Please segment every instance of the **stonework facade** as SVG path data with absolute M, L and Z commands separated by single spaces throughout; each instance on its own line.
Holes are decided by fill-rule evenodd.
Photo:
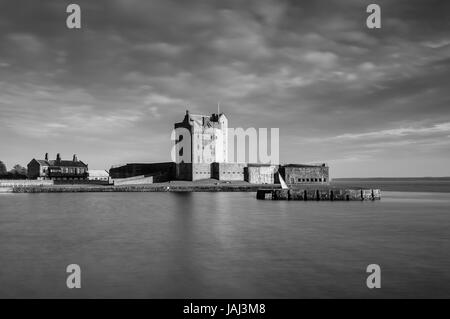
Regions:
M 279 183 L 278 175 L 279 165 L 259 164 L 248 164 L 245 170 L 245 180 L 252 184 L 272 184 Z
M 188 110 L 182 122 L 175 123 L 175 130 L 182 128 L 186 129 L 190 135 L 190 153 L 188 158 L 179 153 L 176 154 L 176 161 L 177 165 L 176 174 L 176 179 L 193 180 L 206 179 L 211 178 L 212 174 L 211 167 L 211 163 L 223 163 L 227 162 L 228 152 L 228 121 L 226 117 L 223 113 L 219 114 L 212 114 L 211 116 L 190 114 Z M 178 137 L 174 143 L 181 143 L 181 137 Z
M 244 170 L 247 164 L 243 163 L 212 163 L 212 178 L 219 180 L 226 181 L 244 181 Z
M 290 185 L 297 184 L 329 184 L 330 180 L 329 175 L 329 168 L 326 164 L 312 165 L 288 164 L 281 167 L 280 171 L 285 182 Z
M 189 160 L 184 162 L 198 163 L 203 164 L 216 162 L 220 163 L 227 162 L 228 152 L 228 138 L 227 134 L 228 130 L 228 121 L 226 117 L 223 113 L 219 114 L 212 114 L 211 116 L 190 114 L 187 110 L 183 122 L 175 123 L 175 129 L 180 128 L 185 128 L 191 134 L 191 152 Z M 179 163 L 183 161 L 177 153 L 176 163 Z

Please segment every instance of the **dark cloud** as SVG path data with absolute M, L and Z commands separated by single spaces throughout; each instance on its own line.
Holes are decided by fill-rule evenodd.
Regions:
M 205 1 L 145 0 L 76 1 L 82 8 L 82 30 L 68 30 L 65 26 L 66 6 L 73 1 L 47 0 L 0 1 L 0 132 L 1 158 L 10 166 L 18 162 L 25 164 L 29 159 L 45 152 L 71 154 L 76 152 L 94 168 L 107 168 L 112 164 L 130 161 L 168 160 L 172 123 L 181 119 L 186 108 L 203 113 L 213 112 L 219 100 L 233 127 L 280 127 L 281 139 L 281 160 L 285 162 L 331 161 L 334 175 L 448 175 L 450 101 L 450 36 L 449 1 L 377 1 L 382 9 L 382 27 L 379 31 L 365 28 L 366 6 L 374 1 L 312 1 L 255 0 L 251 1 Z M 417 170 L 424 161 L 435 164 Z

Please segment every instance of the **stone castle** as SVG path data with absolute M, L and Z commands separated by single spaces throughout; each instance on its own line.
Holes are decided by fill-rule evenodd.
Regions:
M 227 134 L 228 128 L 228 120 L 223 113 L 217 114 L 212 114 L 211 116 L 190 114 L 188 110 L 182 122 L 175 123 L 175 129 L 184 128 L 191 134 L 191 154 L 189 162 L 194 163 L 209 163 L 216 162 L 220 163 L 227 162 L 228 152 L 228 138 Z M 176 154 L 177 158 L 176 163 L 182 162 L 181 154 Z
M 182 180 L 193 181 L 209 179 L 214 179 L 222 181 L 244 181 L 254 184 L 273 184 L 278 182 L 279 173 L 288 184 L 329 184 L 329 167 L 325 164 L 316 164 L 312 165 L 298 164 L 277 165 L 253 163 L 240 163 L 228 162 L 228 118 L 222 113 L 216 113 L 209 115 L 196 115 L 187 111 L 182 122 L 174 123 L 175 133 L 181 129 L 187 134 L 183 135 L 176 134 L 175 141 L 175 162 L 140 164 L 128 164 L 111 168 L 110 172 L 111 178 L 134 178 L 138 176 L 149 178 L 154 182 L 163 182 L 173 180 Z M 183 140 L 183 149 L 176 146 Z M 185 140 L 189 138 L 189 143 Z M 191 147 L 186 148 L 186 144 Z

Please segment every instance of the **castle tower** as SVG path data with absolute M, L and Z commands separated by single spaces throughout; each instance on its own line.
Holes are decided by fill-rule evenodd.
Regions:
M 222 163 L 227 162 L 228 152 L 228 121 L 226 117 L 223 113 L 219 114 L 215 113 L 209 116 L 205 115 L 195 115 L 187 111 L 183 121 L 175 124 L 175 129 L 180 128 L 184 128 L 190 133 L 191 143 L 191 148 L 189 157 L 190 167 L 191 171 L 186 174 L 191 175 L 193 180 L 196 174 L 200 175 L 204 178 L 210 178 L 211 172 L 211 163 L 215 162 Z M 189 170 L 185 164 L 178 175 L 183 175 L 183 171 Z M 181 163 L 181 154 L 176 154 L 176 159 L 177 163 Z M 187 158 L 187 154 L 183 154 L 183 158 Z M 179 139 L 175 143 L 181 142 Z
M 191 136 L 191 148 L 190 163 L 209 164 L 213 162 L 218 162 L 220 163 L 227 162 L 228 150 L 228 120 L 224 114 L 212 114 L 211 116 L 190 114 L 188 110 L 183 121 L 175 124 L 175 129 L 183 127 L 188 130 Z

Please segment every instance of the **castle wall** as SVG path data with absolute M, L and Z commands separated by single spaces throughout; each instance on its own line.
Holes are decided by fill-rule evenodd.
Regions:
M 220 163 L 214 162 L 216 163 L 212 163 L 212 178 L 225 181 L 244 181 L 244 170 L 247 165 L 244 163 Z
M 246 169 L 246 181 L 253 184 L 274 184 L 279 182 L 276 174 L 278 174 L 278 169 L 279 169 L 278 165 L 249 165 Z
M 167 177 L 167 179 L 173 179 L 175 176 L 175 162 L 163 162 L 161 163 L 136 163 L 128 164 L 118 167 L 111 168 L 109 172 L 111 178 L 115 179 L 118 178 L 127 178 L 136 176 L 145 175 L 165 174 Z
M 192 180 L 194 181 L 196 180 L 207 179 L 211 178 L 211 164 L 203 163 L 193 163 L 192 166 Z
M 180 180 L 184 180 L 191 181 L 193 177 L 192 170 L 192 163 L 180 163 L 176 164 L 176 174 L 175 179 Z

